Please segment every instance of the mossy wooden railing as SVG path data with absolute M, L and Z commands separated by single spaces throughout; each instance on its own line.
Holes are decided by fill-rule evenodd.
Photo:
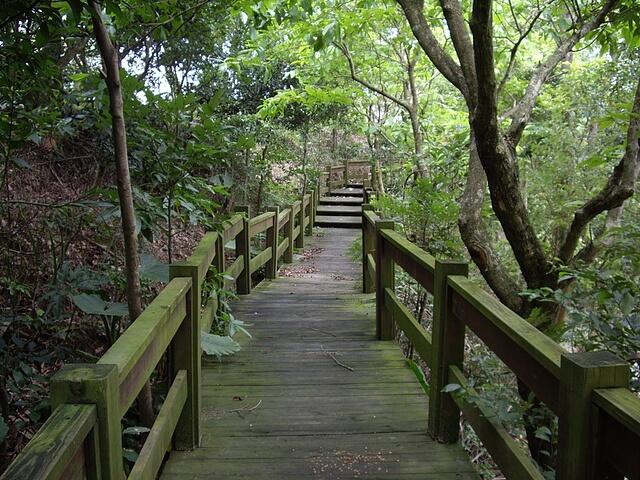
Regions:
M 168 354 L 172 383 L 158 416 L 129 475 L 128 479 L 155 479 L 167 449 L 191 449 L 198 447 L 200 440 L 200 332 L 210 330 L 218 305 L 215 294 L 202 303 L 202 284 L 208 279 L 211 264 L 219 272 L 226 271 L 225 288 L 235 282 L 238 294 L 246 294 L 251 292 L 251 275 L 264 266 L 266 278 L 274 278 L 277 274 L 277 263 L 281 257 L 286 264 L 292 262 L 294 249 L 304 247 L 304 236 L 312 232 L 316 195 L 314 190 L 285 209 L 272 208 L 257 217 L 249 218 L 248 207 L 221 225 L 218 231 L 206 234 L 188 260 L 171 265 L 169 283 L 96 364 L 79 364 L 67 365 L 54 375 L 51 382 L 52 415 L 2 476 L 2 480 L 50 480 L 99 479 L 120 480 L 124 479 L 122 449 L 122 419 L 162 358 Z M 226 269 L 225 246 L 235 240 L 235 261 Z M 264 246 L 258 254 L 252 254 L 252 239 L 258 236 L 264 237 Z
M 319 195 L 330 194 L 337 189 L 345 188 L 354 183 L 359 183 L 363 184 L 369 182 L 371 175 L 371 161 L 345 161 L 343 164 L 327 166 L 323 176 L 322 186 L 318 192 Z
M 558 480 L 640 479 L 640 399 L 629 390 L 630 369 L 626 362 L 606 352 L 570 353 L 467 279 L 467 266 L 464 262 L 435 259 L 394 231 L 393 222 L 379 217 L 368 204 L 363 209 L 363 284 L 365 292 L 376 292 L 378 339 L 393 340 L 396 327 L 401 329 L 430 369 L 429 432 L 438 440 L 451 443 L 458 440 L 461 411 L 507 478 L 517 480 L 544 478 L 532 462 L 527 453 L 514 442 L 492 412 L 481 402 L 469 402 L 467 397 L 446 392 L 445 386 L 457 384 L 477 398 L 477 394 L 463 374 L 465 330 L 469 328 L 558 416 L 559 444 Z M 425 331 L 396 295 L 394 285 L 396 264 L 434 296 L 432 332 Z

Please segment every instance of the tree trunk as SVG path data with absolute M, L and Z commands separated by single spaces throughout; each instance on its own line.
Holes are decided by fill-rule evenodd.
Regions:
M 487 179 L 479 159 L 475 145 L 475 138 L 472 132 L 471 139 L 469 169 L 466 186 L 461 199 L 458 227 L 463 241 L 473 261 L 477 265 L 488 284 L 502 302 L 515 312 L 521 308 L 522 298 L 519 294 L 522 289 L 522 284 L 507 271 L 493 251 L 491 238 L 486 228 L 482 213 L 487 189 Z
M 115 154 L 117 181 L 117 187 L 120 205 L 125 252 L 126 294 L 129 311 L 130 323 L 136 320 L 142 312 L 141 292 L 140 288 L 138 247 L 134 206 L 129 167 L 123 103 L 122 87 L 120 79 L 120 63 L 117 51 L 112 42 L 102 19 L 102 12 L 98 3 L 94 0 L 89 0 L 89 5 L 96 13 L 92 15 L 94 32 L 106 71 L 106 82 L 109 94 Z M 141 423 L 148 428 L 152 425 L 155 419 L 150 385 L 148 381 L 138 397 Z
M 526 318 L 534 306 L 517 295 L 518 283 L 510 281 L 495 259 L 481 216 L 484 193 L 484 181 L 478 162 L 486 175 L 492 206 L 519 266 L 522 278 L 528 288 L 558 287 L 556 275 L 552 274 L 553 258 L 558 257 L 567 264 L 581 255 L 575 252 L 586 227 L 596 215 L 619 206 L 631 195 L 637 175 L 640 101 L 637 94 L 628 134 L 627 151 L 602 191 L 577 211 L 559 252 L 547 252 L 540 241 L 531 221 L 520 183 L 516 150 L 542 88 L 554 70 L 567 56 L 579 41 L 602 24 L 618 0 L 606 0 L 597 11 L 586 12 L 572 28 L 566 29 L 566 37 L 558 39 L 556 50 L 539 64 L 532 74 L 525 92 L 512 110 L 500 119 L 498 115 L 498 93 L 501 88 L 496 79 L 492 0 L 474 0 L 469 33 L 461 4 L 456 0 L 439 0 L 457 57 L 456 62 L 439 42 L 424 14 L 424 0 L 398 0 L 417 40 L 434 65 L 463 96 L 469 108 L 472 142 L 469 178 L 462 200 L 459 226 L 462 239 L 486 281 L 502 302 Z M 530 450 L 533 458 L 542 465 L 549 465 L 553 459 L 543 453 L 543 445 L 535 437 L 534 431 L 540 424 L 536 422 L 526 425 Z M 504 133 L 499 126 L 505 118 L 512 121 Z M 522 397 L 527 399 L 528 388 L 521 388 Z M 584 253 L 585 258 L 594 252 L 588 249 Z M 540 421 L 545 426 L 543 417 L 532 416 Z
M 306 195 L 307 191 L 308 174 L 307 172 L 308 150 L 308 146 L 309 136 L 308 127 L 305 127 L 305 129 L 302 133 L 303 141 L 302 169 L 303 178 L 302 181 L 302 196 Z

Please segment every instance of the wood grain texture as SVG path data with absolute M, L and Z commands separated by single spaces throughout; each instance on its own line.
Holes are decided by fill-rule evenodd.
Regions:
M 375 341 L 375 305 L 373 295 L 360 293 L 361 266 L 348 259 L 346 251 L 360 232 L 346 229 L 327 229 L 307 240 L 307 248 L 319 248 L 315 255 L 288 267 L 288 276 L 259 284 L 250 295 L 241 297 L 234 305 L 234 317 L 249 323 L 252 338 L 236 336 L 243 348 L 240 352 L 219 362 L 214 357 L 203 360 L 202 424 L 203 428 L 202 447 L 190 452 L 172 452 L 162 474 L 163 480 L 236 478 L 251 479 L 302 478 L 479 479 L 461 446 L 436 444 L 427 434 L 427 399 L 395 342 Z

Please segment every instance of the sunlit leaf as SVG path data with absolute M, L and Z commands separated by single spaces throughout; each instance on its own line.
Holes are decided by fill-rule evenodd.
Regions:
M 201 333 L 201 346 L 204 352 L 209 355 L 224 356 L 233 354 L 240 350 L 240 345 L 230 337 L 217 335 L 208 333 Z
M 127 304 L 115 302 L 108 302 L 104 300 L 97 295 L 91 295 L 83 293 L 77 295 L 73 295 L 72 299 L 74 303 L 79 309 L 88 314 L 121 317 L 125 316 L 129 313 Z

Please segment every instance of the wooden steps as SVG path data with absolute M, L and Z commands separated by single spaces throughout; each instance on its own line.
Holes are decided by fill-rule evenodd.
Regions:
M 361 228 L 362 223 L 361 218 L 361 206 L 363 202 L 363 190 L 359 185 L 332 191 L 330 196 L 321 197 L 316 212 L 315 225 L 321 227 L 350 228 Z
M 326 204 L 322 204 L 317 207 L 316 212 L 317 215 L 331 215 L 335 214 L 349 216 L 359 216 L 363 213 L 360 205 L 344 205 Z

